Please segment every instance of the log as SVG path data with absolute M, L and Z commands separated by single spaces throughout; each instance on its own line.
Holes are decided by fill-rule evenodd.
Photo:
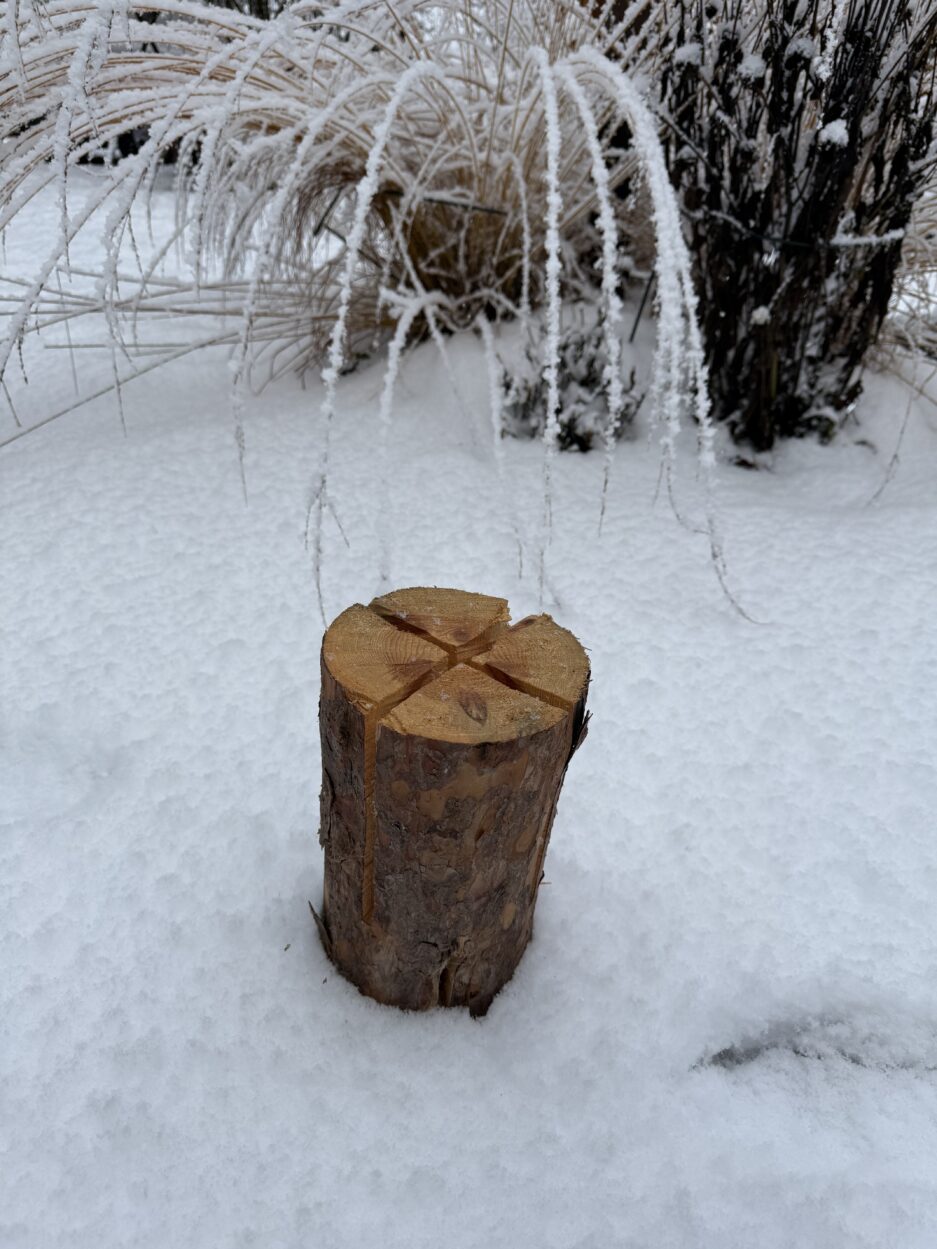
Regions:
M 467 1006 L 473 1015 L 484 1015 L 496 993 L 511 977 L 531 937 L 535 906 L 554 814 L 568 761 L 585 733 L 589 663 L 577 639 L 544 614 L 511 625 L 506 600 L 458 590 L 422 587 L 400 590 L 346 609 L 329 627 L 322 641 L 320 719 L 322 771 L 320 840 L 325 852 L 324 894 L 319 929 L 328 954 L 343 975 L 374 1000 L 417 1011 L 437 1006 Z

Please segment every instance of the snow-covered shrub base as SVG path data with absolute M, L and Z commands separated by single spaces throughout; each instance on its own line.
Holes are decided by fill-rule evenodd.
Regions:
M 604 387 L 604 379 L 609 365 L 606 329 L 600 316 L 590 316 L 580 307 L 568 318 L 569 322 L 560 332 L 558 347 L 558 384 L 559 396 L 557 444 L 560 450 L 588 451 L 603 444 L 606 437 L 619 438 L 629 429 L 646 395 L 646 386 L 639 386 L 634 366 L 622 381 L 616 420 L 611 424 L 608 397 Z M 542 437 L 547 400 L 539 343 L 527 341 L 521 356 L 504 369 L 503 382 L 504 432 L 514 436 L 528 438 Z

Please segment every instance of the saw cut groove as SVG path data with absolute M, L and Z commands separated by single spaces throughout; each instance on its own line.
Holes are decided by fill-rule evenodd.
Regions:
M 372 603 L 369 608 L 382 619 L 398 630 L 418 636 L 442 646 L 450 658 L 454 653 L 455 648 L 451 645 L 438 643 L 425 629 L 419 627 L 384 610 Z
M 441 667 L 435 667 L 416 680 L 401 692 L 377 704 L 366 713 L 364 745 L 365 755 L 365 810 L 366 816 L 362 888 L 362 916 L 366 923 L 371 921 L 373 910 L 374 845 L 376 825 L 376 814 L 374 790 L 377 727 L 382 718 L 397 705 L 410 697 L 439 674 Z
M 356 711 L 354 729 L 360 733 L 363 754 L 362 793 L 363 828 L 360 877 L 360 907 L 363 920 L 369 923 L 373 907 L 373 861 L 375 828 L 374 785 L 375 735 L 377 722 L 396 704 L 412 695 L 424 683 L 449 666 L 448 656 L 439 648 L 424 640 L 400 631 L 363 606 L 355 605 L 336 619 L 323 640 L 323 691 L 327 690 L 326 678 L 339 687 L 349 705 L 349 715 Z
M 510 626 L 506 601 L 456 590 L 421 587 L 381 596 L 368 607 L 358 604 L 337 617 L 323 638 L 320 719 L 323 770 L 320 839 L 325 850 L 325 882 L 321 932 L 326 949 L 342 974 L 375 1000 L 413 1009 L 461 1005 L 480 1016 L 513 972 L 531 936 L 535 903 L 563 776 L 581 733 L 589 675 L 588 660 L 575 638 L 545 615 Z
M 572 705 L 567 701 L 545 690 L 539 689 L 524 681 L 512 678 L 497 668 L 476 659 L 471 659 L 471 666 L 510 688 L 537 699 L 549 705 L 568 711 Z
M 471 594 L 464 591 L 431 587 L 415 587 L 407 590 L 400 590 L 375 598 L 370 605 L 373 610 L 400 628 L 423 636 L 455 658 L 467 647 L 488 637 L 493 638 L 498 626 L 507 624 L 509 617 L 507 600 L 488 596 Z
M 407 632 L 431 642 L 445 651 L 450 660 L 450 666 L 467 661 L 490 649 L 500 634 L 510 627 L 506 622 L 497 622 L 487 627 L 479 637 L 465 644 L 458 646 L 435 636 L 431 632 L 397 616 L 388 613 L 372 603 L 370 609 L 392 626 L 403 632 Z
M 573 710 L 577 707 L 589 675 L 588 659 L 581 645 L 573 634 L 557 625 L 548 614 L 526 618 L 499 633 L 488 650 L 477 653 L 471 662 L 508 686 L 561 709 Z

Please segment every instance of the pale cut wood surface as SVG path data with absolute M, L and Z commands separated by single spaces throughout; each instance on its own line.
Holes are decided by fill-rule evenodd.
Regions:
M 498 626 L 507 624 L 509 612 L 506 600 L 489 596 L 473 594 L 461 590 L 415 587 L 375 598 L 370 605 L 373 610 L 407 628 L 418 631 L 447 649 L 459 649 L 497 632 Z
M 509 741 L 530 736 L 551 727 L 564 718 L 562 710 L 506 686 L 485 673 L 465 664 L 459 664 L 431 681 L 384 715 L 379 723 L 380 728 L 388 728 L 398 733 L 419 736 L 439 741 L 466 744 Z

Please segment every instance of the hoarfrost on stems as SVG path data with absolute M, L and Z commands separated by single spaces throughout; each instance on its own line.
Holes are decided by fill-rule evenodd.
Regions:
M 9 108 L 0 151 L 0 227 L 26 208 L 38 187 L 52 181 L 61 187 L 61 226 L 56 246 L 13 308 L 0 354 L 0 372 L 25 333 L 91 313 L 104 316 L 116 386 L 118 352 L 135 359 L 138 316 L 179 310 L 216 316 L 219 326 L 201 341 L 231 349 L 234 431 L 244 488 L 244 405 L 249 371 L 266 354 L 270 377 L 317 367 L 322 376 L 321 448 L 306 515 L 320 611 L 323 520 L 331 504 L 328 479 L 339 375 L 355 343 L 390 341 L 380 410 L 382 437 L 388 437 L 398 365 L 410 338 L 425 325 L 460 400 L 444 335 L 476 324 L 492 370 L 493 319 L 544 312 L 542 372 L 546 393 L 539 583 L 542 599 L 553 506 L 553 466 L 560 430 L 561 305 L 582 279 L 563 258 L 599 228 L 606 395 L 604 510 L 612 445 L 622 411 L 617 211 L 611 192 L 640 165 L 650 189 L 660 254 L 656 267 L 660 319 L 655 374 L 668 479 L 683 407 L 697 417 L 703 470 L 711 468 L 711 434 L 689 263 L 652 118 L 631 78 L 599 49 L 620 35 L 634 73 L 653 56 L 653 41 L 627 27 L 649 12 L 647 0 L 632 5 L 616 27 L 590 8 L 495 0 L 483 8 L 418 0 L 350 0 L 327 10 L 302 0 L 267 23 L 192 0 L 160 0 L 159 52 L 151 52 L 150 6 L 139 0 L 110 0 L 89 10 L 82 0 L 61 0 L 38 21 L 30 3 L 6 18 L 0 66 L 0 104 Z M 131 212 L 139 199 L 148 207 L 160 164 L 170 151 L 175 163 L 176 230 L 143 264 L 134 239 Z M 62 291 L 59 269 L 76 234 L 93 220 L 105 224 L 105 257 L 92 297 Z M 105 167 L 80 211 L 68 212 L 66 176 L 77 162 L 113 146 L 134 128 L 147 131 L 139 151 Z M 192 280 L 161 277 L 159 267 L 175 240 L 184 245 Z M 620 113 L 628 115 L 636 141 L 626 151 L 612 141 Z M 129 246 L 139 273 L 129 280 L 118 267 Z M 492 421 L 500 425 L 500 406 L 492 396 Z
M 406 69 L 396 84 L 381 121 L 375 129 L 364 175 L 357 185 L 355 213 L 347 241 L 344 267 L 340 282 L 338 312 L 333 326 L 327 354 L 327 362 L 322 371 L 324 390 L 321 411 L 324 426 L 322 454 L 316 483 L 310 503 L 310 513 L 314 508 L 313 561 L 317 598 L 324 623 L 326 618 L 321 585 L 322 534 L 323 509 L 326 503 L 331 431 L 335 413 L 336 383 L 344 358 L 344 340 L 354 272 L 364 237 L 368 213 L 377 190 L 381 167 L 393 120 L 403 100 L 415 82 L 422 78 L 439 77 L 439 69 L 430 62 L 417 62 Z
M 546 135 L 546 171 L 547 193 L 545 276 L 547 332 L 545 341 L 544 375 L 547 385 L 547 407 L 544 426 L 543 498 L 543 514 L 539 556 L 538 584 L 541 603 L 543 598 L 546 554 L 552 521 L 552 462 L 556 452 L 559 432 L 559 405 L 558 366 L 560 331 L 560 282 L 561 268 L 559 222 L 562 205 L 558 176 L 561 142 L 559 117 L 553 69 L 543 48 L 534 48 L 533 56 L 539 72 L 544 103 L 544 123 Z
M 591 170 L 598 203 L 598 222 L 602 243 L 602 266 L 601 289 L 604 306 L 604 336 L 607 359 L 603 372 L 607 396 L 608 412 L 603 433 L 605 459 L 599 523 L 600 532 L 604 516 L 615 438 L 621 418 L 624 399 L 620 363 L 621 347 L 620 332 L 622 305 L 618 292 L 618 233 L 610 192 L 608 172 L 601 148 L 595 116 L 584 90 L 567 64 L 557 68 L 565 87 L 576 104 L 583 127 L 591 160 Z

